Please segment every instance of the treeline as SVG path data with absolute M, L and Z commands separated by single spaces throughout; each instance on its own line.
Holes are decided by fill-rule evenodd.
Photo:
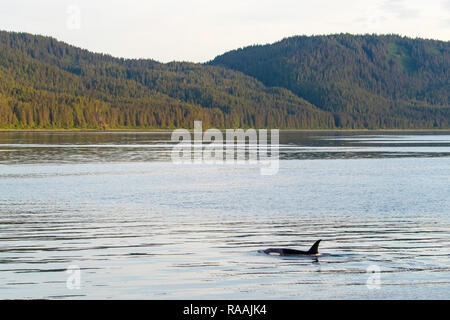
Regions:
M 162 64 L 152 60 L 130 60 L 92 53 L 66 44 L 51 38 L 20 33 L 0 32 L 0 128 L 76 128 L 103 129 L 126 128 L 161 128 L 192 127 L 194 120 L 203 120 L 205 127 L 229 128 L 234 127 L 264 127 L 318 129 L 335 128 L 442 128 L 449 127 L 448 93 L 442 73 L 435 65 L 441 63 L 446 51 L 433 62 L 428 73 L 421 66 L 422 73 L 427 74 L 429 88 L 433 84 L 433 95 L 422 86 L 421 94 L 411 97 L 399 89 L 396 96 L 387 88 L 375 93 L 368 89 L 363 77 L 339 69 L 332 55 L 318 60 L 325 62 L 343 78 L 339 82 L 329 74 L 326 67 L 318 69 L 318 63 L 313 63 L 320 51 L 311 50 L 309 58 L 300 47 L 292 51 L 290 45 L 285 46 L 287 51 L 278 51 L 268 60 L 265 53 L 259 52 L 260 47 L 254 47 L 225 55 L 210 65 L 177 62 Z M 287 59 L 282 56 L 301 61 L 300 65 L 311 64 L 309 73 L 300 75 L 289 69 L 293 65 L 281 63 Z M 414 72 L 408 60 L 394 47 L 387 45 L 395 61 L 405 61 L 404 72 Z M 448 49 L 445 43 L 437 42 L 437 48 L 427 49 L 434 54 L 443 47 Z M 242 60 L 247 63 L 246 67 L 232 63 Z M 252 52 L 239 58 L 247 49 Z M 447 103 L 440 97 L 447 95 Z M 342 69 L 347 69 L 346 64 L 341 64 Z M 291 52 L 299 56 L 291 57 Z
M 391 127 L 449 127 L 450 83 L 450 42 L 407 38 L 394 35 L 358 35 L 340 34 L 335 35 L 310 37 L 304 36 L 292 37 L 270 45 L 253 46 L 229 52 L 213 60 L 209 65 L 222 66 L 245 73 L 258 79 L 268 86 L 277 86 L 286 88 L 321 109 L 335 114 L 336 126 Z

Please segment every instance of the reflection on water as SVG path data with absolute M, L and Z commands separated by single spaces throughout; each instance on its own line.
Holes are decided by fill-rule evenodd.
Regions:
M 73 132 L 2 132 L 0 136 L 0 164 L 23 163 L 73 163 L 146 161 L 170 161 L 172 148 L 175 144 L 171 140 L 171 132 L 89 132 L 85 133 Z M 367 158 L 420 157 L 450 157 L 450 133 L 411 133 L 404 135 L 389 133 L 377 134 L 336 132 L 332 133 L 306 132 L 285 132 L 280 133 L 280 143 L 279 147 L 281 159 L 334 159 Z
M 159 132 L 81 133 L 0 133 L 0 298 L 217 298 L 221 299 L 246 298 L 294 299 L 311 298 L 450 298 L 450 219 L 449 215 L 450 135 L 443 133 L 361 133 L 283 132 L 280 137 L 281 153 L 280 172 L 274 176 L 261 176 L 258 168 L 251 165 L 175 165 L 170 162 L 170 133 Z M 265 256 L 257 251 L 269 247 L 290 247 L 307 250 L 318 237 L 323 240 L 319 259 Z M 81 268 L 81 290 L 70 290 L 65 286 L 69 275 L 65 270 L 73 264 Z M 366 284 L 371 275 L 367 270 L 372 265 L 381 269 L 379 289 L 370 289 Z

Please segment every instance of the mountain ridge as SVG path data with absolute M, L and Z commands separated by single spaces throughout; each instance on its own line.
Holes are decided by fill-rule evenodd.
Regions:
M 257 52 L 256 58 L 246 53 L 242 61 L 248 61 L 246 65 L 237 65 L 223 59 L 227 54 L 248 51 L 248 47 L 228 52 L 205 64 L 182 62 L 161 63 L 151 59 L 124 59 L 75 47 L 50 37 L 0 31 L 0 129 L 115 129 L 192 127 L 194 120 L 203 120 L 206 127 L 242 127 L 296 129 L 403 129 L 449 128 L 448 82 L 443 81 L 436 64 L 443 63 L 443 70 L 448 64 L 448 43 L 438 42 L 443 48 L 441 62 L 433 60 L 429 66 L 421 67 L 425 72 L 423 78 L 433 84 L 433 94 L 422 93 L 424 99 L 411 100 L 408 92 L 402 93 L 407 99 L 395 96 L 384 88 L 378 92 L 374 92 L 363 86 L 351 86 L 357 80 L 364 84 L 364 76 L 350 78 L 340 83 L 329 77 L 326 68 L 315 74 L 309 70 L 310 82 L 290 82 L 293 76 L 285 66 L 293 66 L 281 53 L 274 54 L 272 61 L 281 64 L 278 70 L 270 64 L 262 65 L 274 75 L 272 79 L 259 75 L 254 61 L 266 62 L 265 56 Z M 415 66 L 400 49 L 393 47 L 391 51 L 394 64 L 396 59 L 412 72 Z M 343 73 L 330 58 L 328 69 Z M 325 37 L 324 42 L 317 52 L 330 49 Z M 314 61 L 316 53 L 303 57 L 308 61 Z M 297 60 L 302 58 L 303 52 L 297 54 L 293 56 Z M 431 52 L 436 55 L 435 48 L 431 46 Z M 281 81 L 285 75 L 289 81 Z M 287 38 L 280 41 L 295 41 Z M 348 53 L 349 60 L 355 58 Z M 435 87 L 441 82 L 442 88 Z M 359 39 L 348 35 L 349 39 Z M 275 45 L 258 45 L 263 47 Z
M 392 35 L 382 35 L 376 36 L 362 35 L 336 34 L 325 36 L 299 36 L 287 38 L 275 43 L 266 45 L 257 45 L 230 51 L 208 62 L 212 65 L 221 65 L 254 77 L 268 86 L 280 86 L 289 89 L 294 93 L 324 110 L 344 115 L 362 113 L 373 115 L 380 110 L 372 110 L 375 104 L 379 109 L 383 109 L 381 105 L 393 107 L 397 105 L 402 112 L 408 112 L 420 105 L 424 107 L 449 107 L 449 88 L 450 49 L 449 43 L 435 40 L 414 39 Z

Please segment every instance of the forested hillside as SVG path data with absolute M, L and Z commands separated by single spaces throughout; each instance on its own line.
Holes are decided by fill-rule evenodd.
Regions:
M 337 127 L 413 127 L 425 125 L 431 127 L 445 127 L 449 126 L 450 84 L 450 43 L 441 41 L 414 39 L 393 35 L 375 36 L 370 35 L 358 36 L 346 34 L 308 37 L 302 36 L 288 38 L 274 44 L 253 46 L 228 52 L 212 61 L 211 65 L 219 65 L 243 72 L 258 79 L 268 86 L 278 86 L 286 88 L 323 110 L 334 113 Z
M 265 87 L 262 83 L 241 73 L 221 67 L 205 66 L 200 64 L 180 63 L 161 64 L 151 60 L 125 60 L 81 50 L 50 38 L 25 34 L 0 32 L 0 127 L 5 128 L 159 128 L 192 127 L 194 120 L 203 120 L 205 126 L 226 127 L 328 128 L 334 125 L 333 117 L 328 113 L 322 111 L 285 89 Z
M 313 38 L 304 37 L 288 39 L 272 46 L 259 46 L 231 52 L 220 57 L 208 65 L 176 62 L 164 64 L 151 60 L 130 60 L 92 53 L 69 45 L 51 38 L 20 33 L 0 32 L 0 128 L 14 129 L 53 128 L 107 129 L 122 128 L 160 128 L 193 127 L 193 120 L 204 120 L 204 127 L 266 127 L 316 129 L 337 128 L 449 128 L 449 46 L 446 42 L 415 40 L 391 36 L 381 37 L 347 35 Z M 379 53 L 384 50 L 388 53 L 383 56 Z

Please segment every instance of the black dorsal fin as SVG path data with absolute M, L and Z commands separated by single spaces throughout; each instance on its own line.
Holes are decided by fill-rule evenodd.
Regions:
M 310 254 L 318 254 L 318 249 L 319 245 L 322 240 L 319 240 L 315 242 L 312 246 L 307 253 Z

